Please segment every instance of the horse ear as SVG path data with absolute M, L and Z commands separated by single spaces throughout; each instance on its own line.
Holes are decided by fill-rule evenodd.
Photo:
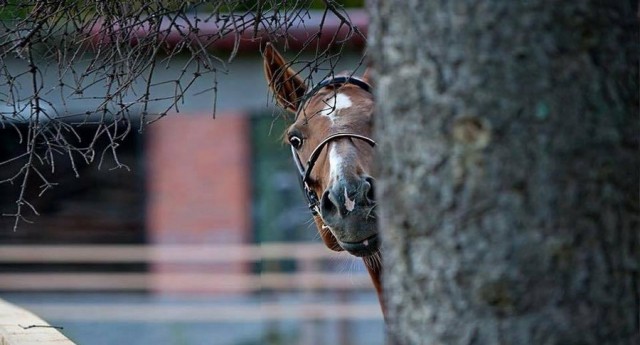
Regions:
M 301 77 L 292 69 L 288 65 L 280 53 L 268 42 L 263 53 L 263 60 L 265 76 L 269 87 L 276 97 L 277 103 L 284 108 L 292 112 L 296 112 L 299 101 L 304 95 L 306 91 L 306 85 Z
M 371 67 L 367 67 L 361 79 L 367 83 L 371 85 L 372 85 L 373 81 L 372 74 L 373 72 Z

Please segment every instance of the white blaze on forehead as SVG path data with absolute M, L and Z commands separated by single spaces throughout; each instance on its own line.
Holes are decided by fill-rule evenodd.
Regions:
M 348 96 L 342 93 L 338 93 L 333 97 L 326 101 L 325 102 L 325 107 L 321 111 L 321 115 L 329 117 L 333 123 L 335 119 L 335 116 L 339 110 L 348 108 L 352 106 L 352 102 Z

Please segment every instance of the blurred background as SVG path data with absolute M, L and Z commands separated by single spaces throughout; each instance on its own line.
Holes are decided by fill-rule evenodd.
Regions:
M 361 261 L 343 253 L 334 253 L 323 246 L 302 196 L 288 148 L 282 144 L 281 136 L 287 123 L 273 103 L 264 78 L 260 53 L 255 50 L 242 52 L 227 66 L 228 71 L 199 77 L 175 110 L 158 121 L 140 128 L 134 117 L 132 130 L 117 147 L 117 161 L 108 153 L 112 148 L 108 139 L 98 143 L 94 163 L 73 166 L 65 155 L 53 157 L 56 171 L 42 170 L 55 186 L 38 197 L 41 185 L 28 186 L 26 193 L 40 216 L 29 216 L 33 223 L 22 222 L 15 231 L 12 217 L 0 217 L 0 297 L 34 312 L 53 325 L 64 327 L 63 333 L 79 344 L 382 344 L 384 336 L 382 316 L 377 298 Z M 22 122 L 0 128 L 0 163 L 22 155 L 28 125 Z M 84 97 L 48 105 L 73 114 L 87 111 L 105 90 L 98 84 L 84 90 Z M 189 56 L 173 56 L 156 73 L 157 80 L 175 80 L 184 74 Z M 349 49 L 342 49 L 336 71 L 351 70 L 360 65 L 365 42 L 354 42 Z M 21 185 L 5 183 L 0 184 L 0 213 L 12 214 Z M 86 122 L 69 141 L 90 142 L 100 125 Z M 175 84 L 158 82 L 152 95 L 173 95 Z M 60 77 L 55 68 L 42 72 L 43 85 L 55 85 Z M 366 14 L 360 9 L 352 9 L 350 18 L 366 28 Z M 16 168 L 10 162 L 0 167 L 0 181 L 9 178 Z M 9 69 L 25 68 L 25 59 L 4 60 Z M 159 112 L 167 106 L 157 101 L 145 110 L 150 113 Z M 232 50 L 234 45 L 216 46 L 216 50 Z M 215 99 L 215 119 L 211 116 Z

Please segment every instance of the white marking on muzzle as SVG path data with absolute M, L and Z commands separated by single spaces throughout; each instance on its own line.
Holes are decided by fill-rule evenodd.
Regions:
M 344 189 L 345 203 L 344 205 L 347 211 L 350 212 L 355 208 L 355 200 L 351 200 L 348 195 L 347 188 L 345 185 Z

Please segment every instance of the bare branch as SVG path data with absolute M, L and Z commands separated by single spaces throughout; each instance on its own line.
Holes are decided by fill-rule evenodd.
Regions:
M 118 159 L 118 146 L 132 130 L 134 121 L 139 130 L 172 112 L 180 112 L 186 93 L 213 92 L 211 110 L 215 117 L 217 104 L 218 72 L 226 72 L 228 63 L 232 62 L 241 51 L 258 51 L 266 41 L 281 42 L 288 48 L 314 51 L 315 57 L 304 62 L 300 53 L 293 59 L 308 74 L 303 77 L 311 82 L 311 73 L 330 75 L 347 41 L 364 37 L 337 1 L 324 0 L 324 11 L 321 16 L 313 16 L 309 10 L 312 0 L 288 2 L 269 0 L 241 1 L 236 0 L 212 1 L 62 1 L 20 0 L 0 4 L 0 130 L 14 130 L 21 152 L 0 162 L 8 170 L 0 184 L 19 182 L 20 190 L 16 198 L 15 210 L 10 213 L 16 229 L 27 213 L 37 215 L 37 209 L 28 200 L 28 185 L 37 183 L 40 196 L 55 186 L 41 171 L 56 173 L 55 157 L 68 157 L 71 169 L 77 177 L 80 172 L 78 164 L 94 162 L 98 150 L 97 165 L 100 169 L 107 158 L 118 168 L 129 168 Z M 187 57 L 178 76 L 161 79 L 156 72 L 175 63 L 177 56 Z M 214 84 L 204 90 L 194 90 L 197 81 L 204 76 L 211 76 Z M 95 131 L 88 141 L 82 142 L 78 128 L 95 125 Z M 291 28 L 305 27 L 310 34 L 298 37 L 290 34 Z M 173 85 L 173 94 L 160 94 L 155 91 L 167 85 Z M 53 69 L 57 79 L 53 85 L 44 73 Z M 330 35 L 324 34 L 323 29 L 329 22 L 336 27 Z M 225 56 L 221 56 L 220 45 L 229 47 Z M 18 128 L 26 125 L 26 132 Z

